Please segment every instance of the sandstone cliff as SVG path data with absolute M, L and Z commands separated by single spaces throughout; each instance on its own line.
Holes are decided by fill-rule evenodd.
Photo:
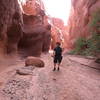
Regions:
M 51 38 L 51 27 L 46 18 L 45 10 L 43 6 L 43 3 L 41 1 L 35 0 L 30 0 L 28 1 L 27 1 L 25 5 L 22 6 L 23 10 L 23 23 L 24 21 L 23 30 L 23 37 L 20 39 L 19 46 L 20 49 L 23 49 L 26 54 L 31 56 L 31 55 L 35 56 L 39 56 L 42 52 L 47 52 L 49 50 Z
M 20 7 L 18 3 L 18 0 L 9 0 L 11 1 L 7 0 L 1 0 L 0 3 L 0 55 L 3 54 L 7 53 L 16 52 L 17 50 L 17 46 L 20 39 L 22 35 L 22 28 L 21 30 L 22 22 L 22 17 Z
M 51 48 L 54 48 L 56 43 L 57 42 L 61 42 L 62 45 L 65 49 L 66 47 L 66 40 L 65 42 L 67 35 L 67 28 L 64 24 L 63 20 L 58 18 L 50 17 L 49 19 L 52 26 L 51 30 L 52 40 L 51 44 Z
M 26 1 L 23 5 L 22 0 L 1 0 L 0 3 L 0 55 L 3 54 L 9 54 L 16 53 L 20 50 L 18 49 L 21 48 L 28 52 L 29 54 L 27 55 L 40 55 L 42 51 L 43 52 L 46 51 L 46 53 L 49 49 L 51 38 L 51 31 L 50 33 L 51 28 L 50 24 L 48 24 L 47 18 L 45 14 L 45 10 L 43 4 L 40 0 L 30 0 Z
M 78 0 L 72 0 L 72 6 L 71 13 L 69 19 L 68 30 L 69 36 L 68 34 L 68 39 L 69 43 L 66 44 L 71 45 L 70 49 L 72 49 L 74 46 L 74 44 L 77 38 L 80 37 L 87 37 L 91 34 L 90 32 L 89 25 L 91 21 L 91 17 L 94 12 L 98 9 L 100 9 L 100 0 L 80 0 L 82 1 Z

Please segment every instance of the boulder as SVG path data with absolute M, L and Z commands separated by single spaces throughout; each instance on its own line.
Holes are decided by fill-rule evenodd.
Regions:
M 30 56 L 26 58 L 25 62 L 25 66 L 35 66 L 41 68 L 45 66 L 44 62 L 40 59 L 41 58 L 35 57 Z
M 31 75 L 35 67 L 33 66 L 24 67 L 26 66 L 23 67 L 16 70 L 16 73 L 20 75 Z

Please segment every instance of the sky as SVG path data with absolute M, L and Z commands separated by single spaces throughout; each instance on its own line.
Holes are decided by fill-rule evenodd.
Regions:
M 67 21 L 69 16 L 71 5 L 71 0 L 41 0 L 43 1 L 47 12 L 50 16 L 60 18 L 64 21 L 65 24 L 67 24 Z

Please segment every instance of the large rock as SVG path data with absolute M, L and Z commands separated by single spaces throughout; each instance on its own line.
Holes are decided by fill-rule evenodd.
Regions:
M 91 35 L 90 31 L 90 27 L 88 26 L 90 26 L 91 18 L 92 14 L 99 9 L 100 9 L 100 0 L 72 0 L 72 5 L 71 14 L 69 18 L 68 31 L 69 35 L 68 36 L 68 41 L 70 42 L 67 42 L 68 46 L 69 44 L 72 49 L 74 46 L 74 44 L 77 39 L 77 38 L 82 37 L 87 37 Z
M 39 68 L 44 67 L 45 64 L 44 63 L 40 58 L 36 57 L 35 57 L 30 56 L 26 58 L 25 62 L 25 66 L 32 66 L 41 67 Z
M 19 45 L 19 49 L 24 51 L 25 52 L 25 56 L 41 56 L 39 55 L 43 52 L 48 52 L 50 46 L 51 38 L 51 25 L 49 24 L 48 23 L 44 8 L 44 6 L 41 0 L 37 1 L 39 0 L 29 0 L 25 2 L 27 3 L 22 6 L 24 14 L 23 12 L 23 21 L 24 25 L 22 26 L 24 26 L 23 31 L 23 36 L 20 40 Z
M 1 0 L 0 3 L 0 53 L 9 53 L 16 52 L 17 50 L 17 46 L 20 39 L 22 35 L 22 27 L 21 29 L 22 23 L 22 17 L 21 10 L 19 5 L 18 0 L 10 0 L 10 3 L 9 0 Z
M 32 75 L 33 69 L 34 71 L 35 66 L 31 66 L 25 67 L 25 66 L 18 69 L 16 69 L 16 73 L 20 75 Z
M 24 49 L 26 53 L 26 57 L 27 55 L 30 56 L 38 56 L 43 52 L 47 52 L 49 50 L 51 39 L 51 26 L 49 24 L 46 26 L 43 25 L 41 21 L 39 16 L 29 15 L 25 15 L 25 13 L 23 17 L 24 21 L 24 29 L 23 36 L 20 41 L 19 44 L 19 48 Z

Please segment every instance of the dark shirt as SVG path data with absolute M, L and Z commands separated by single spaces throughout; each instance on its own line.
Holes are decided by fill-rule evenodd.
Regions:
M 59 47 L 57 47 L 54 49 L 55 53 L 56 58 L 57 57 L 62 56 L 62 48 L 58 46 Z

